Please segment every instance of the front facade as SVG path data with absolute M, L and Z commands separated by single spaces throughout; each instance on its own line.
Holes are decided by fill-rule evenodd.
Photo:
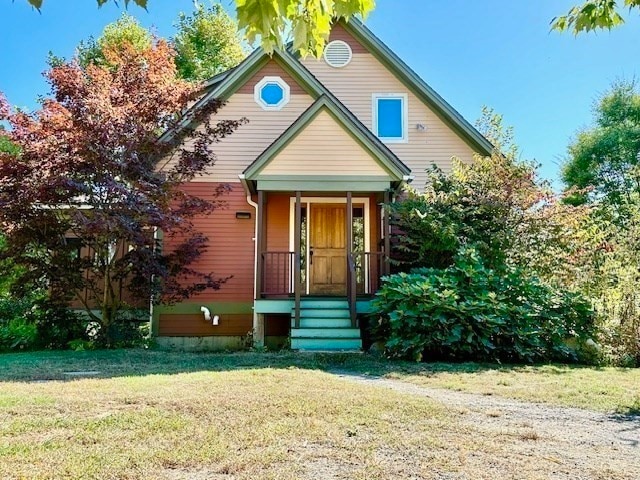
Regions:
M 152 328 L 160 344 L 193 349 L 235 348 L 246 342 L 273 347 L 286 345 L 301 349 L 360 349 L 359 315 L 365 313 L 381 276 L 389 272 L 389 220 L 382 205 L 394 199 L 406 182 L 421 190 L 426 182 L 426 169 L 433 163 L 448 171 L 453 156 L 469 162 L 475 153 L 489 154 L 492 146 L 358 21 L 351 21 L 335 26 L 323 59 L 298 58 L 287 52 L 276 52 L 270 57 L 258 49 L 236 68 L 211 79 L 199 104 L 217 98 L 227 102 L 217 115 L 221 119 L 248 118 L 248 122 L 216 146 L 217 162 L 210 172 L 183 188 L 204 196 L 222 182 L 231 186 L 225 207 L 197 223 L 198 228 L 210 238 L 210 247 L 197 268 L 231 278 L 217 291 L 207 292 L 174 307 L 154 306 Z

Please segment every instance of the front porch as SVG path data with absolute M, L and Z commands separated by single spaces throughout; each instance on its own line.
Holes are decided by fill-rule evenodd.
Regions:
M 389 273 L 389 219 L 383 205 L 390 200 L 390 191 L 378 192 L 269 192 L 260 190 L 257 194 L 257 253 L 255 313 L 264 324 L 264 317 L 274 313 L 290 315 L 290 331 L 291 347 L 295 349 L 350 350 L 360 349 L 362 345 L 358 317 L 368 312 L 371 298 L 378 289 L 380 277 Z
M 358 313 L 377 290 L 380 277 L 389 272 L 389 217 L 383 206 L 391 200 L 391 194 L 410 178 L 410 170 L 365 126 L 348 110 L 329 96 L 322 95 L 242 173 L 241 178 L 256 204 L 256 278 L 254 306 L 254 340 L 260 346 L 264 338 L 264 316 L 268 314 L 289 315 L 292 347 L 312 349 L 360 349 Z M 344 341 L 345 334 L 352 342 Z

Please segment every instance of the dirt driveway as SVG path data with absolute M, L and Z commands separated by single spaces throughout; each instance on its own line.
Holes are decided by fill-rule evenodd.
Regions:
M 481 435 L 492 436 L 517 436 L 526 441 L 515 445 L 507 462 L 536 458 L 546 465 L 541 465 L 540 478 L 567 479 L 621 478 L 640 479 L 640 416 L 619 416 L 578 409 L 523 402 L 509 399 L 418 386 L 397 380 L 356 375 L 342 372 L 333 372 L 344 380 L 389 389 L 407 395 L 426 397 L 443 405 L 455 415 L 461 423 Z M 485 464 L 483 458 L 466 458 L 466 462 L 477 463 L 475 467 L 486 472 L 488 478 L 501 479 L 503 470 L 499 464 Z M 465 474 L 455 475 L 443 474 L 442 479 L 469 478 Z M 490 475 L 493 468 L 495 476 Z

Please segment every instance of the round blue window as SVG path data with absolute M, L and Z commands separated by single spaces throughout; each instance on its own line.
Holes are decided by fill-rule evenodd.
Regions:
M 273 82 L 269 82 L 264 85 L 261 89 L 260 93 L 260 97 L 266 105 L 275 106 L 279 104 L 284 98 L 284 89 L 277 83 Z

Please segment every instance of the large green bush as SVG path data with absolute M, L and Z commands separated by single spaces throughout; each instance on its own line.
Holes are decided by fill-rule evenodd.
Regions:
M 441 359 L 528 362 L 550 360 L 579 360 L 579 346 L 593 333 L 594 316 L 590 303 L 578 294 L 551 288 L 513 267 L 506 268 L 500 272 L 486 267 L 475 249 L 464 248 L 455 256 L 453 265 L 445 269 L 424 268 L 387 277 L 373 302 L 374 312 L 379 321 L 374 333 L 379 339 L 384 340 L 389 356 L 421 360 Z
M 85 320 L 63 305 L 52 302 L 43 292 L 35 292 L 31 295 L 21 296 L 8 296 L 0 297 L 0 350 L 67 349 L 70 341 L 86 338 Z

